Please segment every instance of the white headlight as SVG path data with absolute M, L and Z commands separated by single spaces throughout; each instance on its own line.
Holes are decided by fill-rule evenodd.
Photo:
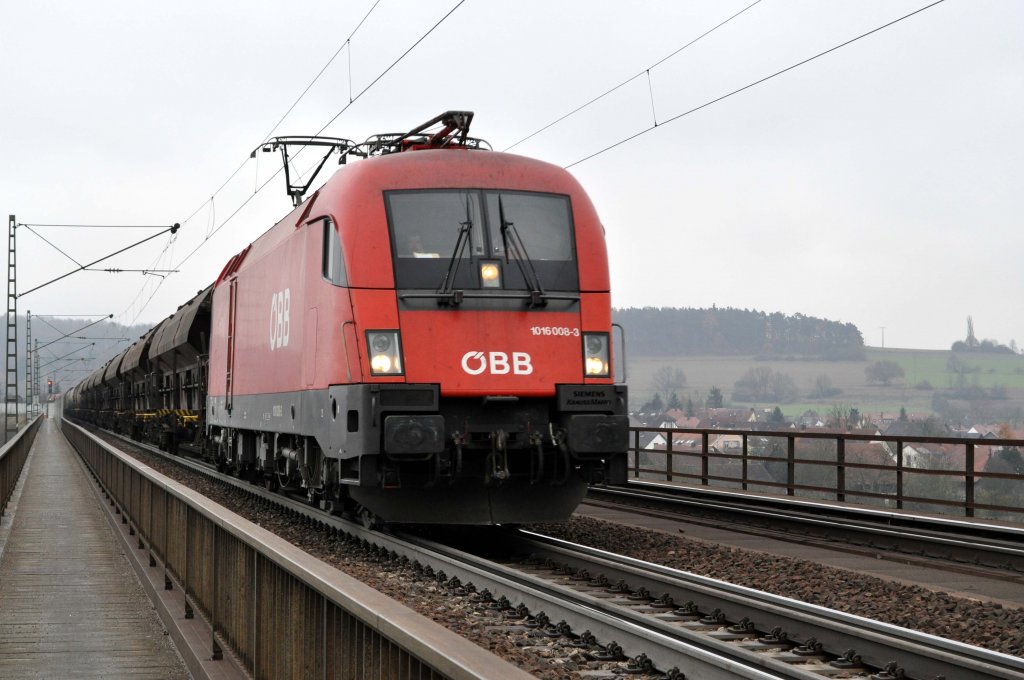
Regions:
M 401 347 L 399 331 L 367 331 L 366 337 L 370 355 L 370 367 L 372 375 L 402 375 Z
M 596 357 L 587 357 L 585 368 L 587 376 L 607 376 L 608 372 L 608 368 L 607 363 Z
M 590 377 L 610 377 L 609 337 L 607 333 L 585 333 L 583 337 L 583 352 L 585 376 Z

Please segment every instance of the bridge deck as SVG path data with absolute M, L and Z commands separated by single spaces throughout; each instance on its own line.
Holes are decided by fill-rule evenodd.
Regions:
M 41 425 L 23 474 L 22 487 L 6 541 L 0 543 L 0 678 L 190 678 L 116 540 L 72 448 L 60 432 L 56 420 L 47 420 Z

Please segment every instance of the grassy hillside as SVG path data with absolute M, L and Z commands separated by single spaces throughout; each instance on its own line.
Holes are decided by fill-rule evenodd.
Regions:
M 656 372 L 666 366 L 680 369 L 686 374 L 686 387 L 675 391 L 684 403 L 689 396 L 696 403 L 703 401 L 712 385 L 721 388 L 728 406 L 775 406 L 731 401 L 734 384 L 752 367 L 765 367 L 787 374 L 792 378 L 799 392 L 798 401 L 780 406 L 787 416 L 798 415 L 807 409 L 826 410 L 834 404 L 856 407 L 863 413 L 892 412 L 904 407 L 910 412 L 931 413 L 934 392 L 942 392 L 956 386 L 957 374 L 947 368 L 952 352 L 941 350 L 919 350 L 867 348 L 866 360 L 860 361 L 773 360 L 760 362 L 752 357 L 693 356 L 679 357 L 648 357 L 630 356 L 628 360 L 628 377 L 631 404 L 638 405 L 648 400 L 655 392 L 653 379 Z M 960 354 L 956 355 L 963 365 L 961 370 L 967 385 L 988 389 L 999 386 L 1005 387 L 1008 398 L 997 403 L 1000 412 L 1017 409 L 1024 412 L 1024 356 L 1007 354 Z M 905 375 L 888 386 L 868 384 L 864 369 L 876 361 L 893 361 L 903 368 Z M 813 391 L 817 378 L 828 375 L 833 387 L 843 391 L 838 395 L 823 399 L 811 399 L 807 395 Z M 919 389 L 914 386 L 928 381 L 933 389 Z

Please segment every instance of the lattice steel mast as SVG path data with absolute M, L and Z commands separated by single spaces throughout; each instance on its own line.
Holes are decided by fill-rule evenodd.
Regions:
M 17 432 L 18 422 L 18 390 L 17 367 L 18 356 L 17 337 L 17 301 L 16 278 L 16 222 L 15 215 L 9 215 L 8 295 L 7 324 L 5 418 L 5 443 Z M 10 412 L 13 403 L 14 414 Z
M 34 340 L 34 347 L 33 351 L 34 367 L 33 375 L 35 380 L 33 388 L 33 393 L 36 397 L 33 406 L 33 415 L 38 415 L 41 409 L 41 405 L 39 400 L 40 390 L 40 367 L 38 349 L 38 340 Z
M 26 342 L 25 379 L 24 384 L 26 411 L 27 418 L 31 416 L 33 400 L 33 365 L 31 317 L 30 309 L 26 314 Z

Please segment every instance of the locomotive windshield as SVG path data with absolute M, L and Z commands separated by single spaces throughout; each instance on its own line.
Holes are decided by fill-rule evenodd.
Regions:
M 393 247 L 396 284 L 397 288 L 428 289 L 453 288 L 466 290 L 495 289 L 518 291 L 578 291 L 578 283 L 572 215 L 569 197 L 562 195 L 526 192 L 474 190 L 391 191 L 385 194 Z M 489 262 L 495 265 L 496 279 L 484 280 L 482 272 L 487 272 Z

